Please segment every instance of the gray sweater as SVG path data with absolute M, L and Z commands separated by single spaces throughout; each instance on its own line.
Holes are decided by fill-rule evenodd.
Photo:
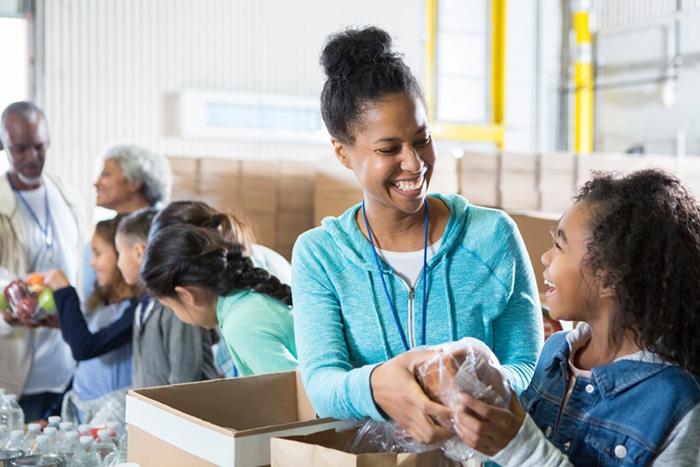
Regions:
M 147 303 L 144 322 L 141 324 L 141 304 L 137 309 L 134 317 L 133 336 L 133 387 L 138 388 L 214 379 L 219 377 L 215 367 L 211 347 L 213 343 L 213 337 L 210 330 L 183 323 L 173 312 L 151 297 Z

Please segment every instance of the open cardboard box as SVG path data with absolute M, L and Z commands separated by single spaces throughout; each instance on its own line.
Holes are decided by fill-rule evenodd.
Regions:
M 126 402 L 126 421 L 128 425 L 128 461 L 139 463 L 141 467 L 162 466 L 257 466 L 270 464 L 270 437 L 302 435 L 333 428 L 344 429 L 358 423 L 327 418 L 319 419 L 305 393 L 298 372 L 290 371 L 269 374 L 130 390 Z
M 283 437 L 273 437 L 271 443 L 271 467 L 398 467 L 443 466 L 449 465 L 462 466 L 458 462 L 447 459 L 440 449 L 419 453 L 375 452 L 354 453 L 348 452 L 357 434 L 359 427 L 351 429 L 339 431 L 333 429 L 306 435 Z M 482 465 L 480 462 L 474 464 L 465 463 L 465 465 Z

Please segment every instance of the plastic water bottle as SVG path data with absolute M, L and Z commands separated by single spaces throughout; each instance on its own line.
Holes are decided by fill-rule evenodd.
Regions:
M 47 420 L 48 422 L 47 427 L 55 427 L 57 430 L 60 429 L 60 424 L 62 420 L 60 416 L 54 415 L 53 416 L 49 416 Z
M 5 396 L 5 392 L 6 392 L 4 388 L 0 388 L 0 427 L 1 426 L 7 427 L 7 419 L 5 413 L 1 411 L 2 407 L 4 407 L 5 403 L 6 403 Z
M 126 431 L 123 424 L 118 421 L 113 420 L 107 422 L 106 425 L 110 432 L 112 439 L 117 447 L 121 446 L 120 445 L 120 441 L 126 436 Z
M 79 423 L 77 432 L 78 430 L 79 437 L 86 436 L 88 435 L 94 438 L 92 434 L 91 428 L 89 424 L 80 424 Z
M 9 432 L 6 426 L 2 425 L 0 425 L 0 447 L 4 448 L 8 441 L 9 443 L 10 437 Z
M 0 401 L 0 425 L 3 425 L 7 427 L 8 431 L 17 430 L 24 430 L 24 413 L 21 407 L 17 401 L 17 396 L 14 394 L 5 394 Z
M 69 430 L 64 433 L 64 439 L 57 444 L 56 448 L 57 454 L 65 456 L 69 460 L 71 459 L 78 448 L 80 446 L 78 432 L 74 430 Z
M 95 443 L 95 449 L 100 456 L 101 460 L 103 460 L 109 454 L 115 451 L 116 445 L 114 441 L 112 440 L 110 430 L 108 429 L 103 429 L 98 431 L 98 437 Z
M 70 421 L 62 421 L 59 425 L 59 429 L 57 433 L 56 439 L 57 443 L 62 443 L 65 439 L 65 434 L 69 431 L 70 431 L 74 430 L 74 426 L 72 422 Z
M 14 430 L 10 432 L 10 440 L 5 446 L 6 449 L 16 450 L 20 450 L 26 453 L 30 453 L 31 447 L 25 438 L 23 430 Z
M 72 463 L 73 467 L 102 467 L 102 460 L 96 451 L 94 445 L 94 441 L 92 435 L 84 435 L 79 438 L 80 445 L 76 450 L 72 458 Z
M 126 427 L 123 433 L 119 439 L 117 445 L 118 443 L 119 448 L 125 451 L 128 449 L 128 427 Z
M 46 426 L 43 430 L 43 435 L 45 435 L 49 437 L 49 442 L 50 440 L 51 445 L 55 447 L 58 443 L 58 431 L 55 427 L 51 426 Z
M 55 454 L 55 450 L 50 440 L 49 436 L 43 434 L 39 434 L 36 438 L 35 444 L 31 450 L 31 455 Z
M 41 434 L 41 425 L 38 423 L 29 423 L 27 426 L 27 432 L 24 436 L 32 450 L 36 441 L 36 437 Z
M 103 467 L 114 467 L 121 466 L 127 462 L 127 450 L 117 449 L 111 453 L 106 456 L 103 461 Z

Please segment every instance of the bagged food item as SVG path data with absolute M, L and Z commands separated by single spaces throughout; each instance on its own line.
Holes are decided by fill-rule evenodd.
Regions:
M 432 400 L 455 410 L 459 404 L 458 397 L 459 393 L 465 393 L 489 404 L 509 408 L 511 392 L 509 384 L 496 357 L 487 345 L 475 338 L 464 338 L 458 341 L 446 343 L 433 348 L 439 351 L 426 361 L 415 368 L 414 372 L 416 379 L 428 397 Z M 448 429 L 452 428 L 452 420 L 436 420 L 439 424 Z
M 36 324 L 56 312 L 56 307 L 53 296 L 53 291 L 44 285 L 42 275 L 38 273 L 34 273 L 29 275 L 26 280 L 15 278 L 11 280 L 7 284 L 3 286 L 3 292 L 2 296 L 4 300 L 0 299 L 0 309 L 5 309 L 10 310 L 14 318 L 26 323 Z
M 418 383 L 430 399 L 451 409 L 453 414 L 460 409 L 459 394 L 465 393 L 489 404 L 505 408 L 510 407 L 511 395 L 510 386 L 497 358 L 486 344 L 474 338 L 464 338 L 457 341 L 434 346 L 418 348 L 414 350 L 434 350 L 435 354 L 414 368 L 414 375 Z M 366 452 L 367 449 L 384 452 L 424 452 L 438 448 L 450 459 L 464 463 L 472 459 L 477 462 L 484 457 L 468 446 L 456 435 L 444 441 L 431 445 L 427 445 L 416 442 L 400 427 L 394 422 L 381 422 L 367 420 L 359 431 L 350 448 L 350 452 Z M 452 416 L 434 420 L 448 430 L 453 431 Z

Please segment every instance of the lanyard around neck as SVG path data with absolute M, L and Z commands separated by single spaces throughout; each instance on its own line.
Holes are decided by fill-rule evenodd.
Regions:
M 42 225 L 37 215 L 15 184 L 13 182 L 8 172 L 7 175 L 8 180 L 14 192 L 29 212 L 32 218 L 44 236 L 46 248 L 49 252 L 52 248 L 53 239 L 51 233 L 51 224 L 50 206 L 48 200 L 48 190 L 45 184 L 44 185 L 46 219 L 45 222 L 45 226 Z
M 406 337 L 401 326 L 396 308 L 390 296 L 382 270 L 378 254 L 374 243 L 365 208 L 365 203 L 363 199 L 362 206 L 362 213 L 370 244 L 371 245 L 380 278 L 393 316 L 394 322 L 402 341 L 405 350 L 408 351 L 410 348 Z M 428 240 L 429 212 L 427 198 L 424 202 L 425 208 L 424 231 L 423 266 L 422 272 L 423 278 L 423 298 L 421 322 L 422 328 L 421 341 L 421 345 L 425 345 L 426 313 L 427 299 L 426 301 L 427 279 L 427 252 Z

